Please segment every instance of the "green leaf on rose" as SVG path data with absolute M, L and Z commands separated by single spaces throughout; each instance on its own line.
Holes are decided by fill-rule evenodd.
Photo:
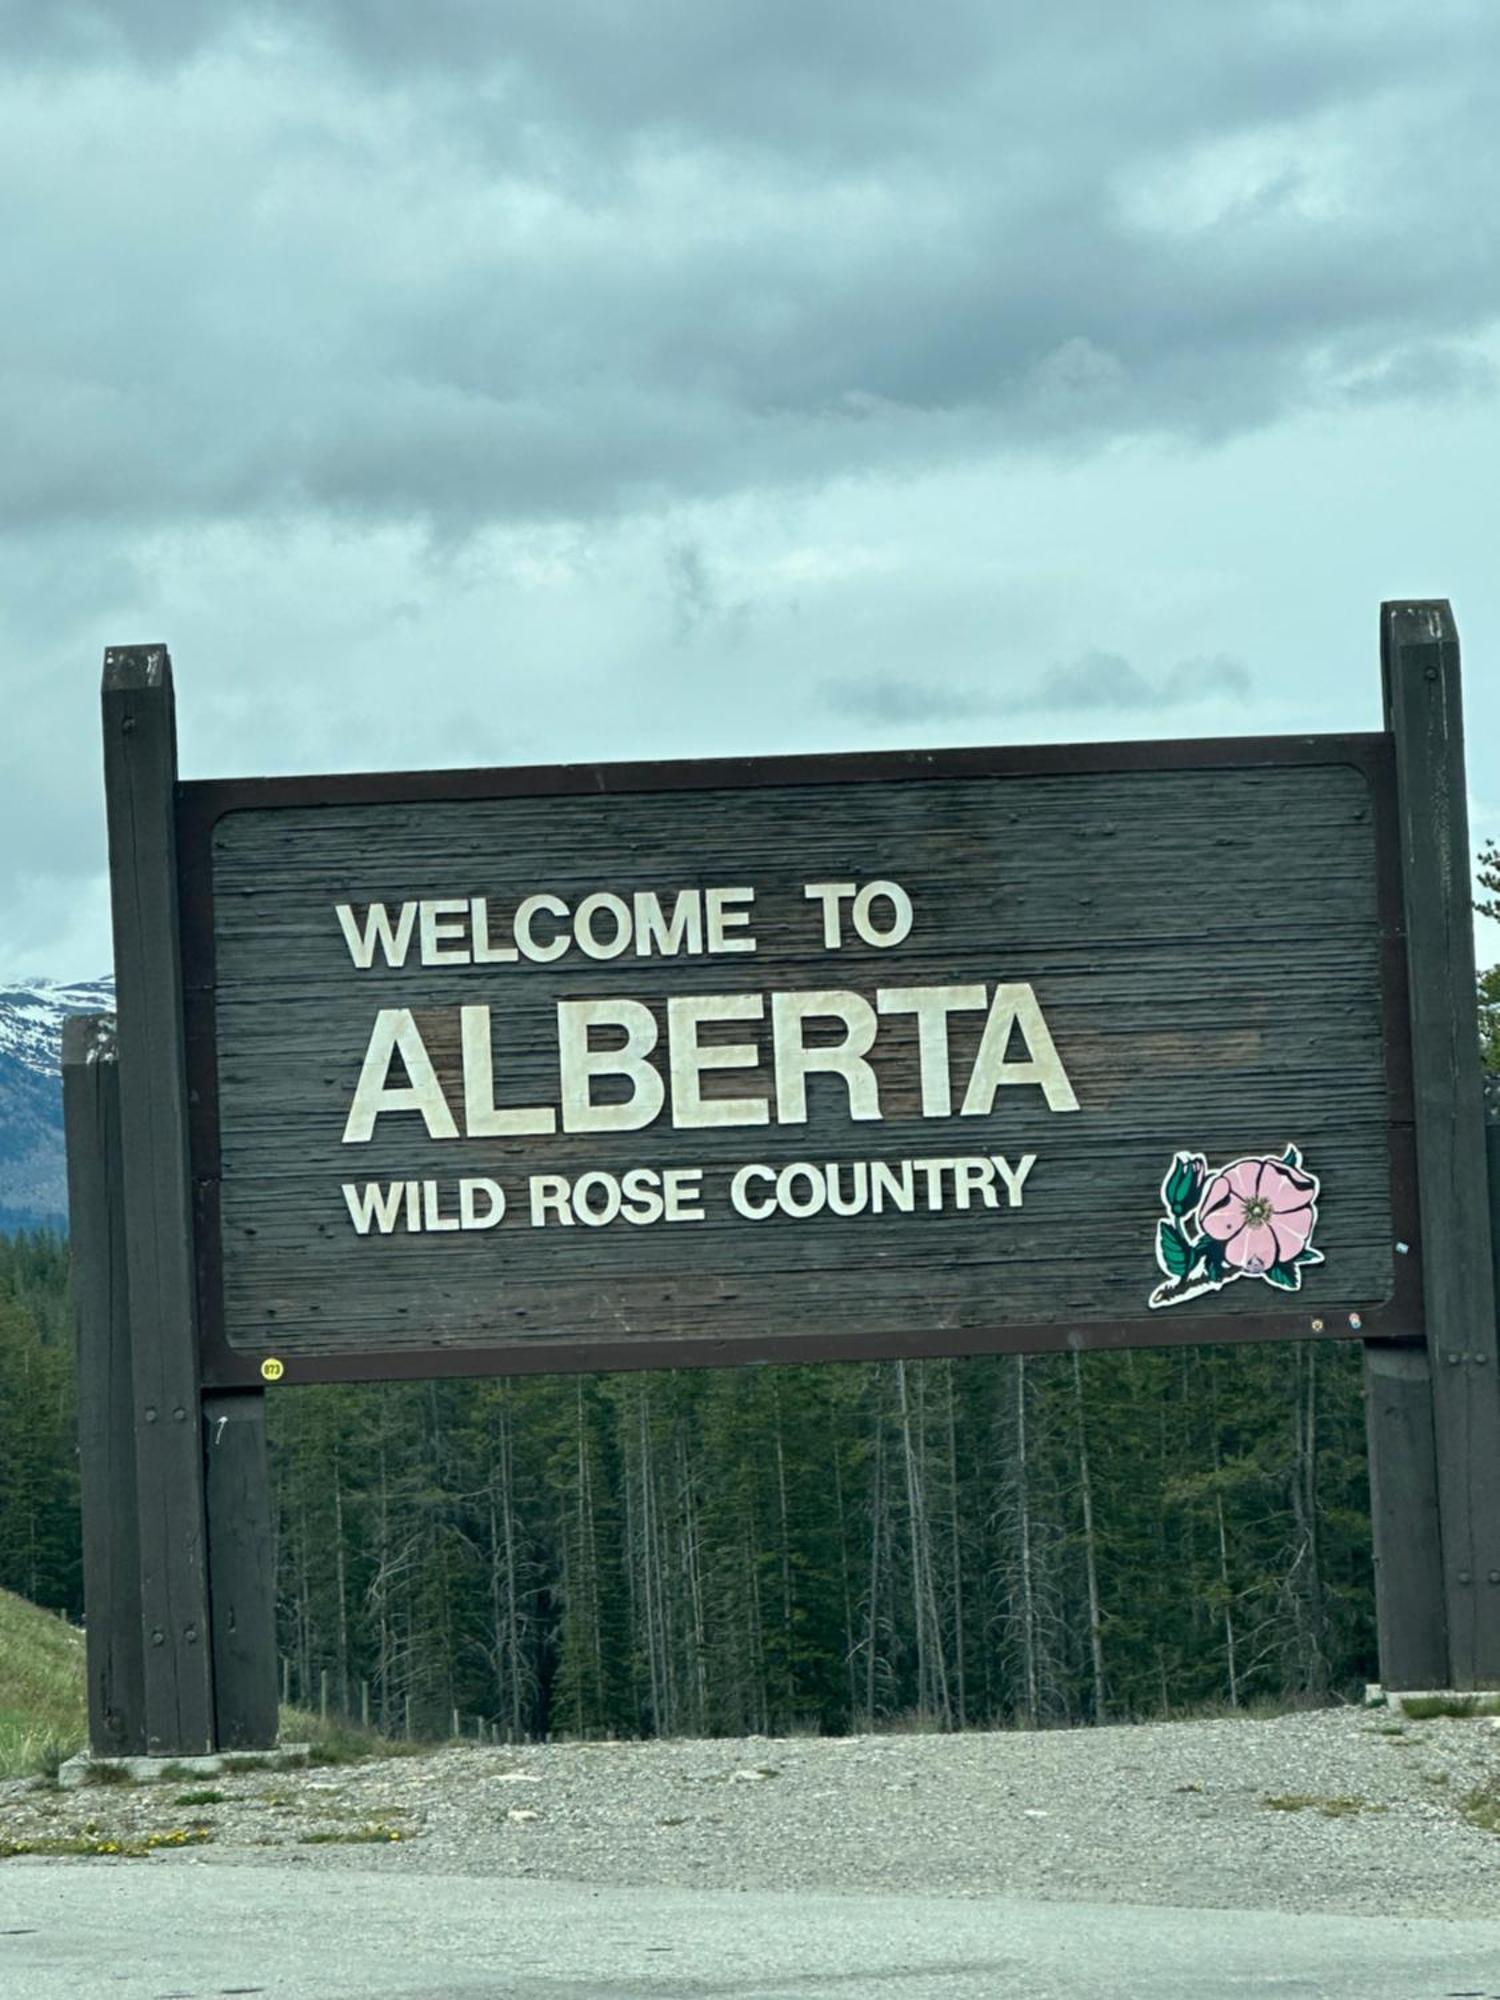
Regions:
M 1262 1273 L 1266 1281 L 1277 1287 L 1291 1291 L 1301 1290 L 1301 1274 L 1296 1265 L 1278 1261 Z
M 1194 1259 L 1194 1251 L 1180 1230 L 1171 1222 L 1163 1220 L 1158 1223 L 1158 1255 L 1161 1266 L 1174 1278 L 1186 1278 Z
M 1298 1266 L 1309 1266 L 1322 1264 L 1325 1260 L 1322 1252 L 1309 1246 L 1298 1253 L 1294 1261 Z

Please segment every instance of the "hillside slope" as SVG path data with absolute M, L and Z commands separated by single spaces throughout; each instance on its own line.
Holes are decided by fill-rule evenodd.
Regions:
M 67 1755 L 82 1744 L 86 1732 L 84 1634 L 58 1617 L 0 1588 L 0 1776 L 20 1775 L 43 1767 L 50 1743 Z

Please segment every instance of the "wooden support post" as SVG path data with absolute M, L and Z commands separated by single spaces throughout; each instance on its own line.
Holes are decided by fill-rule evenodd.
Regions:
M 1478 1036 L 1471 877 L 1458 638 L 1447 602 L 1388 603 L 1382 611 L 1382 658 L 1387 726 L 1394 737 L 1412 1030 L 1413 1081 L 1425 1316 L 1431 1376 L 1443 1591 L 1447 1631 L 1448 1685 L 1461 1690 L 1500 1684 L 1500 1371 L 1497 1365 L 1496 1295 Z M 1401 1478 L 1400 1468 L 1382 1467 L 1376 1485 Z M 1418 1481 L 1410 1504 L 1424 1504 Z
M 1364 1383 L 1375 1572 L 1379 1670 L 1382 1684 L 1390 1690 L 1434 1690 L 1450 1685 L 1430 1367 L 1427 1349 L 1420 1343 L 1369 1342 L 1364 1348 Z
M 216 1739 L 220 1750 L 273 1748 L 278 1736 L 278 1680 L 275 1623 L 275 1559 L 266 1434 L 265 1393 L 259 1389 L 211 1392 L 203 1398 L 206 1512 L 212 1621 Z
M 146 1747 L 130 1332 L 120 1152 L 119 1083 L 113 1016 L 75 1016 L 64 1023 L 62 1065 L 68 1168 L 71 1270 L 78 1353 L 78 1420 L 90 1750 L 97 1757 L 139 1755 Z
M 104 760 L 115 950 L 123 1173 L 135 1418 L 147 1751 L 160 1756 L 199 1753 L 214 1749 L 212 1667 L 196 1341 L 193 1242 L 180 968 L 175 825 L 176 743 L 170 665 L 165 647 L 141 646 L 106 651 L 103 682 Z

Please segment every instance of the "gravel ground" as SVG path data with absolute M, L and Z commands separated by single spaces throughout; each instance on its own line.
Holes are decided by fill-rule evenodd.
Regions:
M 270 1862 L 638 1885 L 928 1893 L 1396 1916 L 1500 1916 L 1500 1836 L 1468 1821 L 1464 1802 L 1484 1787 L 1500 1802 L 1500 1734 L 1490 1722 L 1446 1719 L 1401 1723 L 1377 1711 L 1343 1708 L 1258 1720 L 1234 1718 L 1062 1732 L 448 1748 L 419 1756 L 300 1771 L 265 1771 L 145 1787 L 108 1785 L 63 1794 L 18 1781 L 0 1785 L 0 1853 L 58 1851 L 70 1842 L 150 1857 L 100 1866 Z

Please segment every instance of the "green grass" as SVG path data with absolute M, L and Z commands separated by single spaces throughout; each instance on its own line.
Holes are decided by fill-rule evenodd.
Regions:
M 318 1830 L 302 1836 L 301 1844 L 386 1844 L 401 1841 L 404 1836 L 400 1830 L 384 1823 L 375 1823 L 356 1828 Z
M 85 1768 L 83 1775 L 85 1783 L 95 1786 L 125 1786 L 135 1783 L 129 1771 L 118 1764 L 100 1760 L 91 1760 Z
M 87 1747 L 84 1635 L 57 1616 L 0 1589 L 0 1778 L 23 1776 L 55 1778 L 59 1763 Z M 339 1717 L 323 1722 L 314 1714 L 288 1707 L 280 1712 L 281 1741 L 311 1743 L 311 1763 L 332 1766 L 417 1753 L 432 1746 L 393 1740 Z M 265 1761 L 229 1758 L 226 1770 L 266 1770 Z M 193 1773 L 166 1765 L 158 1776 L 191 1780 Z M 114 1771 L 92 1771 L 94 1782 L 108 1783 Z
M 325 1723 L 316 1713 L 284 1706 L 280 1712 L 280 1735 L 283 1742 L 309 1743 L 308 1763 L 315 1766 L 333 1766 L 357 1763 L 372 1759 L 417 1755 L 433 1745 L 388 1738 L 349 1719 L 330 1716 Z
M 1154 1709 L 1113 1718 L 1122 1723 L 1150 1724 L 1168 1722 L 1223 1721 L 1263 1722 L 1335 1706 L 1331 1699 L 1283 1695 L 1254 1694 L 1233 1705 L 1224 1695 L 1174 1706 L 1168 1715 Z
M 0 1589 L 0 1777 L 35 1775 L 54 1777 L 60 1762 L 84 1746 L 86 1731 L 84 1642 L 82 1633 L 56 1616 Z
M 1462 1802 L 1463 1817 L 1471 1824 L 1485 1831 L 1500 1835 L 1500 1779 L 1493 1779 L 1469 1793 Z
M 1500 1715 L 1500 1693 L 1476 1693 L 1470 1694 L 1407 1696 L 1401 1697 L 1401 1711 L 1410 1720 Z
M 172 1850 L 206 1844 L 215 1837 L 208 1826 L 200 1824 L 141 1835 L 111 1835 L 96 1827 L 86 1828 L 82 1834 L 46 1836 L 16 1840 L 0 1838 L 0 1859 L 28 1856 L 48 1856 L 143 1857 L 160 1850 Z

